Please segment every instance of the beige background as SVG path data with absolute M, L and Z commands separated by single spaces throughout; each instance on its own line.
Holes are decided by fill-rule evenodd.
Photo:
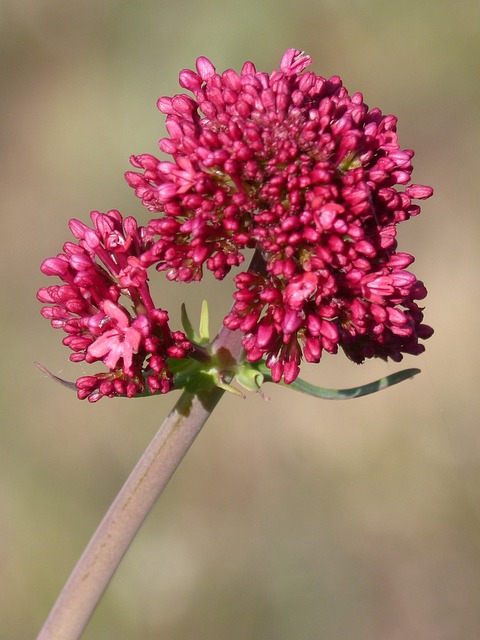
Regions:
M 85 639 L 334 640 L 474 640 L 480 637 L 480 439 L 478 374 L 479 244 L 479 104 L 480 6 L 479 2 L 311 0 L 130 2 L 109 0 L 3 0 L 0 4 L 1 117 L 0 124 L 2 338 L 0 464 L 0 638 L 32 639 L 86 542 L 177 394 L 146 400 L 104 400 L 92 406 L 46 379 L 32 364 L 36 359 L 67 379 L 80 375 L 82 367 L 70 365 L 60 337 L 40 315 L 34 292 L 48 280 L 38 271 L 42 259 L 57 252 L 70 236 L 66 224 L 72 215 L 87 221 L 89 210 L 115 208 L 144 220 L 147 214 L 123 180 L 130 153 L 156 152 L 156 140 L 162 135 L 163 117 L 155 108 L 157 96 L 176 94 L 179 69 L 193 66 L 197 55 L 208 55 L 221 71 L 252 59 L 260 70 L 272 71 L 286 47 L 302 48 L 314 57 L 313 69 L 320 75 L 340 74 L 350 92 L 362 90 L 368 104 L 399 116 L 400 143 L 416 150 L 414 179 L 437 189 L 421 216 L 400 227 L 401 249 L 416 254 L 415 272 L 428 286 L 426 318 L 437 330 L 422 357 L 405 359 L 405 366 L 421 366 L 421 376 L 375 396 L 343 403 L 322 402 L 269 386 L 270 401 L 225 397 L 148 520 L 110 586 L 85 635 Z M 159 278 L 157 301 L 176 319 L 183 299 L 197 318 L 202 297 L 210 299 L 215 327 L 228 309 L 231 283 L 167 287 Z M 359 368 L 338 355 L 305 370 L 305 378 L 324 386 L 353 386 L 400 369 L 401 365 L 370 362 Z

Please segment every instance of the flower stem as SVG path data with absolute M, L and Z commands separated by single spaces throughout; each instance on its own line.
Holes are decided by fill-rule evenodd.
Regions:
M 194 395 L 184 391 L 175 406 L 161 426 L 107 512 L 65 585 L 36 640 L 76 640 L 80 637 L 120 562 L 146 517 L 223 394 L 224 390 L 214 387 Z M 238 362 L 242 355 L 241 334 L 223 327 L 211 345 L 213 350 L 228 353 L 232 360 Z

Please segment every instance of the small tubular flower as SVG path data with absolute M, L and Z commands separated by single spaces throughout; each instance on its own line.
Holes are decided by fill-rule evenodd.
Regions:
M 74 362 L 103 362 L 109 371 L 79 378 L 76 383 L 79 399 L 88 398 L 92 403 L 104 396 L 124 395 L 131 397 L 147 391 L 151 393 L 165 393 L 172 389 L 173 377 L 167 366 L 167 358 L 181 358 L 189 353 L 191 346 L 183 333 L 170 331 L 167 312 L 155 307 L 150 294 L 146 269 L 141 263 L 141 255 L 152 245 L 153 240 L 147 229 L 138 226 L 132 217 L 123 218 L 117 210 L 104 214 L 92 211 L 93 229 L 77 220 L 70 220 L 70 228 L 78 243 L 66 242 L 62 253 L 43 262 L 41 269 L 45 275 L 60 277 L 64 284 L 41 288 L 36 297 L 47 306 L 42 307 L 42 315 L 50 320 L 53 327 L 63 329 L 67 335 L 62 342 L 73 351 L 70 359 Z
M 205 267 L 220 279 L 243 262 L 246 249 L 256 249 L 265 262 L 261 272 L 236 275 L 235 305 L 224 321 L 229 328 L 243 330 L 247 360 L 265 359 L 275 380 L 294 381 L 302 358 L 318 363 L 324 349 L 334 354 L 340 346 L 356 363 L 370 357 L 401 359 L 403 353 L 418 354 L 424 349 L 418 342 L 432 334 L 416 301 L 424 297 L 424 287 L 406 268 L 414 258 L 396 251 L 396 225 L 421 211 L 414 201 L 431 197 L 431 187 L 410 183 L 414 151 L 400 149 L 396 131 L 397 119 L 365 104 L 361 93 L 349 95 L 338 76 L 326 79 L 306 70 L 312 60 L 301 51 L 289 49 L 281 59 L 280 70 L 268 74 L 257 71 L 251 62 L 246 62 L 240 74 L 230 69 L 220 74 L 207 58 L 198 58 L 196 71 L 185 70 L 180 73 L 180 86 L 194 94 L 160 98 L 157 106 L 167 117 L 168 138 L 159 141 L 160 150 L 172 156 L 172 162 L 161 161 L 150 155 L 133 156 L 131 162 L 138 171 L 126 173 L 127 181 L 151 212 L 160 214 L 146 226 L 155 241 L 140 259 L 147 266 L 154 264 L 172 280 L 190 281 L 200 279 Z

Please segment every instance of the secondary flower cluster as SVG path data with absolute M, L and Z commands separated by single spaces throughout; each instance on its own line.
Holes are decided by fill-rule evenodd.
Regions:
M 371 357 L 401 359 L 403 353 L 420 354 L 424 347 L 418 342 L 432 334 L 417 303 L 427 294 L 424 286 L 407 269 L 415 258 L 397 251 L 396 225 L 421 211 L 413 201 L 429 198 L 433 189 L 410 183 L 413 151 L 399 149 L 395 117 L 367 107 L 360 92 L 350 96 L 337 76 L 327 80 L 306 70 L 312 59 L 292 48 L 283 55 L 278 72 L 262 73 L 247 61 L 240 74 L 230 69 L 219 75 L 210 61 L 199 57 L 196 71 L 182 70 L 179 84 L 193 94 L 159 98 L 158 107 L 165 114 L 168 137 L 159 142 L 160 149 L 171 156 L 170 162 L 147 154 L 130 158 L 137 171 L 126 172 L 126 180 L 153 216 L 143 228 L 116 212 L 93 214 L 94 231 L 77 221 L 70 222 L 79 245 L 66 244 L 62 255 L 44 262 L 43 273 L 60 276 L 67 284 L 40 290 L 40 300 L 51 305 L 42 312 L 70 335 L 63 341 L 75 351 L 71 359 L 103 360 L 110 372 L 79 379 L 80 397 L 140 393 L 146 384 L 151 391 L 167 392 L 173 385 L 166 358 L 187 357 L 191 346 L 181 333 L 169 331 L 166 312 L 155 308 L 147 288 L 147 269 L 153 266 L 171 280 L 189 282 L 201 279 L 205 267 L 219 279 L 244 262 L 247 250 L 256 250 L 252 266 L 235 277 L 234 305 L 224 321 L 229 329 L 242 331 L 247 361 L 265 360 L 275 381 L 292 382 L 298 376 L 301 359 L 318 363 L 324 350 L 335 354 L 340 346 L 355 363 Z M 133 317 L 120 302 L 121 296 L 130 298 L 134 311 Z
M 151 393 L 165 393 L 173 387 L 173 377 L 167 366 L 167 358 L 187 357 L 192 348 L 183 333 L 170 331 L 167 312 L 155 307 L 149 291 L 147 271 L 139 259 L 152 243 L 148 230 L 139 226 L 133 217 L 123 218 L 117 210 L 104 214 L 92 211 L 93 229 L 74 219 L 70 221 L 70 228 L 78 243 L 67 242 L 63 248 L 64 252 L 43 262 L 41 269 L 44 274 L 61 278 L 65 284 L 40 289 L 37 296 L 40 301 L 47 304 L 42 310 L 42 315 L 51 320 L 53 328 L 62 328 L 68 335 L 62 342 L 74 352 L 69 358 L 75 362 L 90 362 L 103 361 L 109 372 L 79 378 L 76 383 L 79 397 L 95 401 L 104 396 L 124 395 L 131 397 L 147 390 Z M 130 312 L 124 304 L 131 306 Z

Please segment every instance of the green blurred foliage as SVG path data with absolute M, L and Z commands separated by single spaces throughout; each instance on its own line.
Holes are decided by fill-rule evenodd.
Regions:
M 350 640 L 474 640 L 480 637 L 480 534 L 478 357 L 477 336 L 479 250 L 478 181 L 480 6 L 475 0 L 382 2 L 343 0 L 158 2 L 26 0 L 0 2 L 0 122 L 2 338 L 0 464 L 0 639 L 32 639 L 99 520 L 177 395 L 141 400 L 104 400 L 92 406 L 48 380 L 32 365 L 35 359 L 70 380 L 80 374 L 56 334 L 40 316 L 34 292 L 46 283 L 38 268 L 43 258 L 56 254 L 69 235 L 66 223 L 72 215 L 86 221 L 90 210 L 116 208 L 140 218 L 146 214 L 123 180 L 130 153 L 156 152 L 156 140 L 163 135 L 163 119 L 154 106 L 158 96 L 178 93 L 177 73 L 201 55 L 209 56 L 221 71 L 252 59 L 259 69 L 273 70 L 287 47 L 303 48 L 314 58 L 313 70 L 322 75 L 340 74 L 350 92 L 362 90 L 368 104 L 398 115 L 401 145 L 416 148 L 414 181 L 436 186 L 436 196 L 425 204 L 423 215 L 400 228 L 402 249 L 418 255 L 414 270 L 430 289 L 425 317 L 437 329 L 423 357 L 406 359 L 405 366 L 421 366 L 422 375 L 380 394 L 344 403 L 327 403 L 269 386 L 271 400 L 224 398 L 136 539 L 83 637 L 87 638 L 307 640 L 319 638 Z M 159 277 L 158 300 L 177 324 L 182 301 L 197 318 L 202 298 L 209 298 L 213 325 L 218 326 L 229 305 L 230 281 L 187 286 L 166 284 Z M 399 369 L 398 365 L 372 362 L 358 368 L 337 355 L 306 369 L 305 377 L 322 386 L 355 386 Z

